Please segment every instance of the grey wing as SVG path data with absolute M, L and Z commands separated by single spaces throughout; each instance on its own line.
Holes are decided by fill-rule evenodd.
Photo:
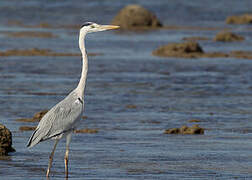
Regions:
M 70 93 L 70 97 L 65 98 L 65 99 L 56 105 L 47 113 L 45 115 L 41 120 L 36 129 L 33 133 L 28 142 L 27 147 L 31 147 L 37 144 L 42 141 L 58 136 L 68 131 L 73 130 L 78 120 L 80 120 L 81 116 L 83 112 L 83 103 L 84 102 L 79 99 L 80 98 L 72 97 Z

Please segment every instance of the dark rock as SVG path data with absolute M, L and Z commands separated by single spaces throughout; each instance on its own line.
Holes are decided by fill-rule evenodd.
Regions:
M 244 39 L 245 38 L 241 36 L 233 33 L 231 32 L 219 32 L 214 39 L 214 41 L 219 41 L 228 42 L 239 41 L 243 41 Z
M 165 130 L 165 132 L 163 133 L 168 134 L 204 134 L 204 129 L 200 127 L 197 125 L 193 125 L 192 127 L 184 126 L 183 126 L 180 128 L 173 128 Z
M 14 152 L 15 150 L 16 149 L 12 148 L 12 135 L 9 129 L 7 129 L 4 125 L 0 124 L 0 156 L 3 156 L 8 155 L 9 152 Z
M 120 11 L 114 18 L 112 21 L 112 24 L 117 25 L 119 25 L 121 29 L 125 29 L 144 28 L 154 28 L 161 27 L 162 25 L 155 15 L 146 9 L 138 5 L 129 5 L 120 10 Z
M 245 15 L 235 16 L 231 16 L 227 17 L 226 22 L 228 24 L 251 24 L 252 22 L 252 14 L 243 14 Z

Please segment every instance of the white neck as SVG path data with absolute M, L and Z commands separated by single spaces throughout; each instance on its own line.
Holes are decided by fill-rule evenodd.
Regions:
M 84 92 L 86 83 L 87 74 L 88 70 L 88 60 L 85 48 L 84 40 L 86 35 L 86 32 L 80 31 L 79 38 L 79 47 L 81 51 L 82 55 L 82 71 L 80 80 L 78 85 L 76 89 L 76 91 L 79 97 L 80 96 L 83 100 L 84 96 Z

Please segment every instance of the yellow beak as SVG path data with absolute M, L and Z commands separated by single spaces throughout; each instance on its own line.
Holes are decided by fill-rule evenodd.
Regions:
M 98 28 L 102 30 L 107 30 L 116 29 L 120 28 L 120 26 L 112 25 L 102 25 Z

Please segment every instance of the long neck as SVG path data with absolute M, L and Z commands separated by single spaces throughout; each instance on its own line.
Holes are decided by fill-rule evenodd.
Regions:
M 77 92 L 80 97 L 84 98 L 84 93 L 86 82 L 87 75 L 88 69 L 88 60 L 86 52 L 85 47 L 84 41 L 86 33 L 82 32 L 80 32 L 79 39 L 79 47 L 81 51 L 82 55 L 82 71 L 80 80 L 78 85 L 76 89 Z

